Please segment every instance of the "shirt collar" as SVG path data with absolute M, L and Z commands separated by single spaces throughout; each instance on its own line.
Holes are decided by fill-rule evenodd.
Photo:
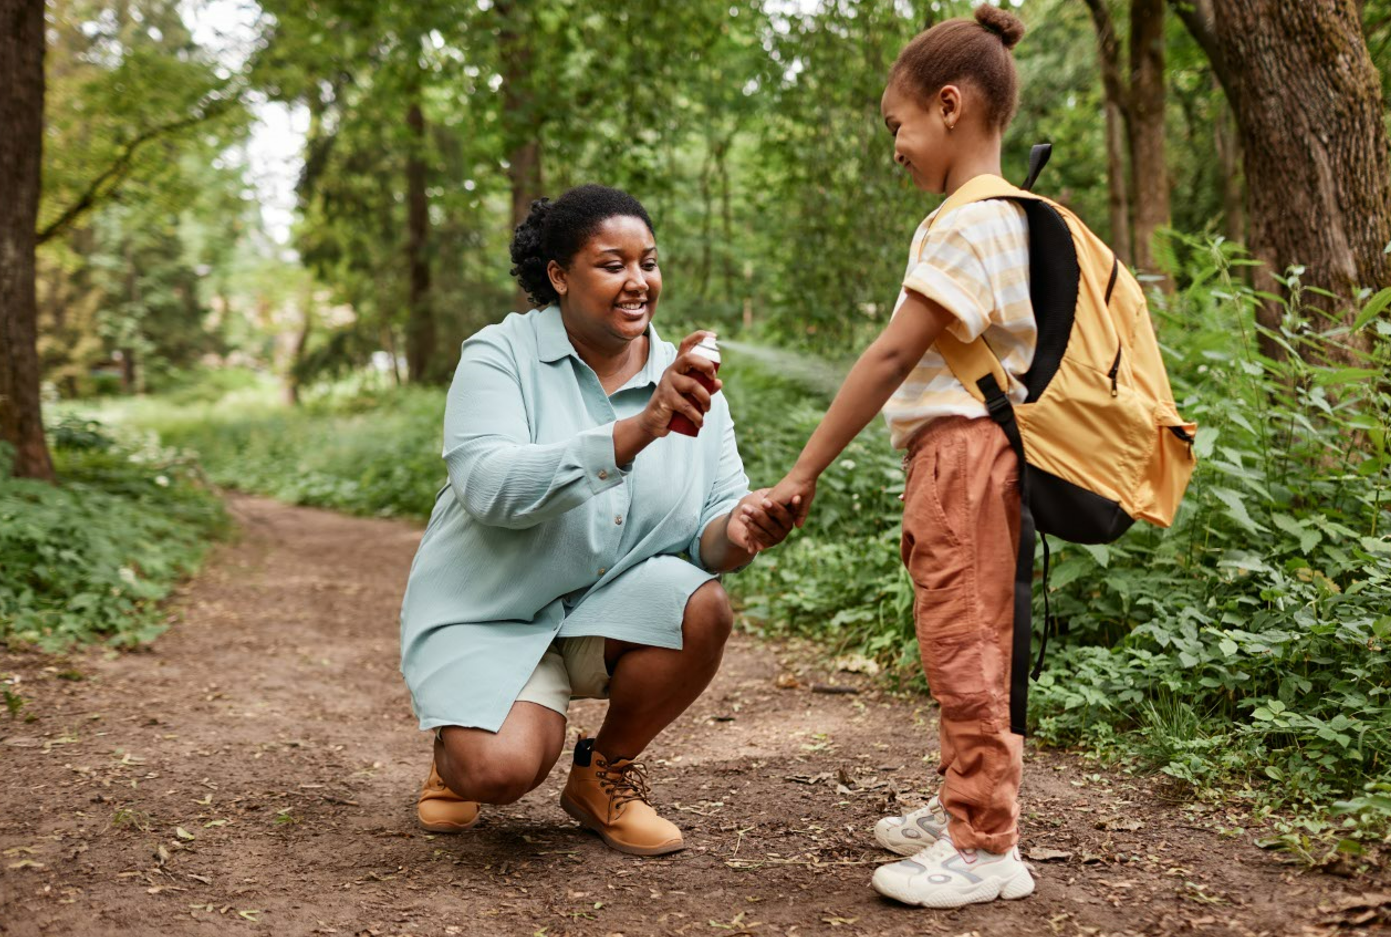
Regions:
M 552 304 L 538 311 L 536 322 L 538 353 L 541 360 L 548 363 L 560 360 L 568 355 L 581 360 L 566 332 L 558 305 Z M 649 351 L 645 365 L 616 392 L 656 384 L 670 362 L 667 346 L 659 337 L 654 325 L 650 321 L 646 330 L 649 341 Z

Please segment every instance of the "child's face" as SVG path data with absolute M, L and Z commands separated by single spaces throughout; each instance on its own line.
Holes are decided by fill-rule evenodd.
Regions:
M 881 112 L 889 131 L 894 137 L 894 161 L 906 169 L 917 189 L 937 194 L 944 194 L 950 159 L 948 128 L 959 114 L 959 90 L 952 86 L 946 87 L 925 107 L 917 95 L 903 89 L 900 81 L 891 81 L 881 98 Z

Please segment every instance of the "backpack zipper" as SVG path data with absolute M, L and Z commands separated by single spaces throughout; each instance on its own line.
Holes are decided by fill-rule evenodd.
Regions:
M 1118 396 L 1118 372 L 1121 362 L 1122 347 L 1118 346 L 1117 353 L 1108 373 L 1111 387 L 1110 394 L 1113 398 Z

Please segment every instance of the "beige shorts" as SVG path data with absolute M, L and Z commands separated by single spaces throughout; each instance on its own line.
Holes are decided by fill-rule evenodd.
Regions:
M 601 636 L 584 636 L 572 638 L 556 638 L 550 646 L 517 697 L 517 701 L 533 702 L 566 716 L 570 699 L 607 699 L 610 678 L 604 658 L 605 638 Z
M 608 699 L 609 675 L 604 657 L 605 638 L 601 636 L 584 636 L 572 638 L 555 638 L 515 700 L 539 704 L 566 717 L 570 699 Z M 442 726 L 434 729 L 435 739 L 441 738 Z

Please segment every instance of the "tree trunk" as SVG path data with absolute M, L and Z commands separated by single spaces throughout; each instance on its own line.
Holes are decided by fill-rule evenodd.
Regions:
M 5 195 L 0 200 L 0 438 L 14 447 L 14 476 L 54 482 L 55 474 L 43 430 L 37 345 L 37 301 L 35 285 L 35 238 L 41 174 L 44 92 L 45 0 L 0 0 L 0 179 L 5 180 Z
M 408 141 L 409 150 L 406 167 L 408 215 L 407 256 L 409 276 L 408 311 L 406 335 L 406 351 L 409 380 L 414 383 L 424 382 L 430 375 L 430 365 L 436 349 L 436 328 L 431 304 L 428 247 L 429 226 L 425 155 L 425 123 L 421 105 L 418 66 L 412 65 L 416 70 L 407 115 Z
M 511 222 L 514 229 L 527 217 L 533 201 L 542 196 L 542 153 L 540 141 L 541 120 L 531 82 L 532 74 L 533 46 L 522 6 L 510 0 L 497 3 L 495 8 L 500 21 L 499 49 L 502 66 L 502 116 L 508 163 L 508 177 L 511 189 Z M 519 287 L 514 300 L 516 311 L 531 309 L 533 305 Z
M 1324 307 L 1334 322 L 1348 323 L 1356 315 L 1356 290 L 1391 286 L 1391 266 L 1382 250 L 1391 239 L 1391 179 L 1381 83 L 1365 43 L 1354 0 L 1213 0 L 1212 39 L 1218 53 L 1214 63 L 1235 115 L 1245 159 L 1252 252 L 1276 273 L 1300 263 L 1305 304 Z M 1355 338 L 1330 353 L 1339 362 L 1355 362 L 1366 347 Z M 1330 301 L 1307 292 L 1310 286 L 1329 291 L 1338 298 Z M 1332 323 L 1317 315 L 1312 320 L 1320 330 Z M 1264 319 L 1270 323 L 1279 310 L 1267 308 Z
M 1169 184 L 1165 157 L 1164 0 L 1132 0 L 1130 46 L 1130 144 L 1134 199 L 1134 263 L 1144 273 L 1158 273 L 1153 251 L 1153 240 L 1156 230 L 1170 222 Z M 1167 277 L 1162 285 L 1167 289 L 1172 286 Z
M 1241 169 L 1242 159 L 1241 148 L 1230 110 L 1225 103 L 1220 109 L 1215 130 L 1215 142 L 1222 175 L 1222 187 L 1224 222 L 1224 233 L 1227 239 L 1242 245 L 1246 245 L 1247 237 L 1244 203 L 1245 196 Z
M 1130 210 L 1125 159 L 1128 118 L 1127 92 L 1122 77 L 1120 46 L 1105 0 L 1087 0 L 1097 35 L 1098 61 L 1102 79 L 1105 113 L 1108 189 L 1108 211 L 1111 230 L 1110 244 L 1117 257 L 1128 266 L 1132 261 Z
M 301 294 L 299 327 L 289 340 L 284 371 L 283 401 L 286 405 L 295 406 L 299 405 L 302 382 L 299 371 L 312 329 L 313 319 L 313 295 L 314 283 L 309 279 L 305 284 Z

